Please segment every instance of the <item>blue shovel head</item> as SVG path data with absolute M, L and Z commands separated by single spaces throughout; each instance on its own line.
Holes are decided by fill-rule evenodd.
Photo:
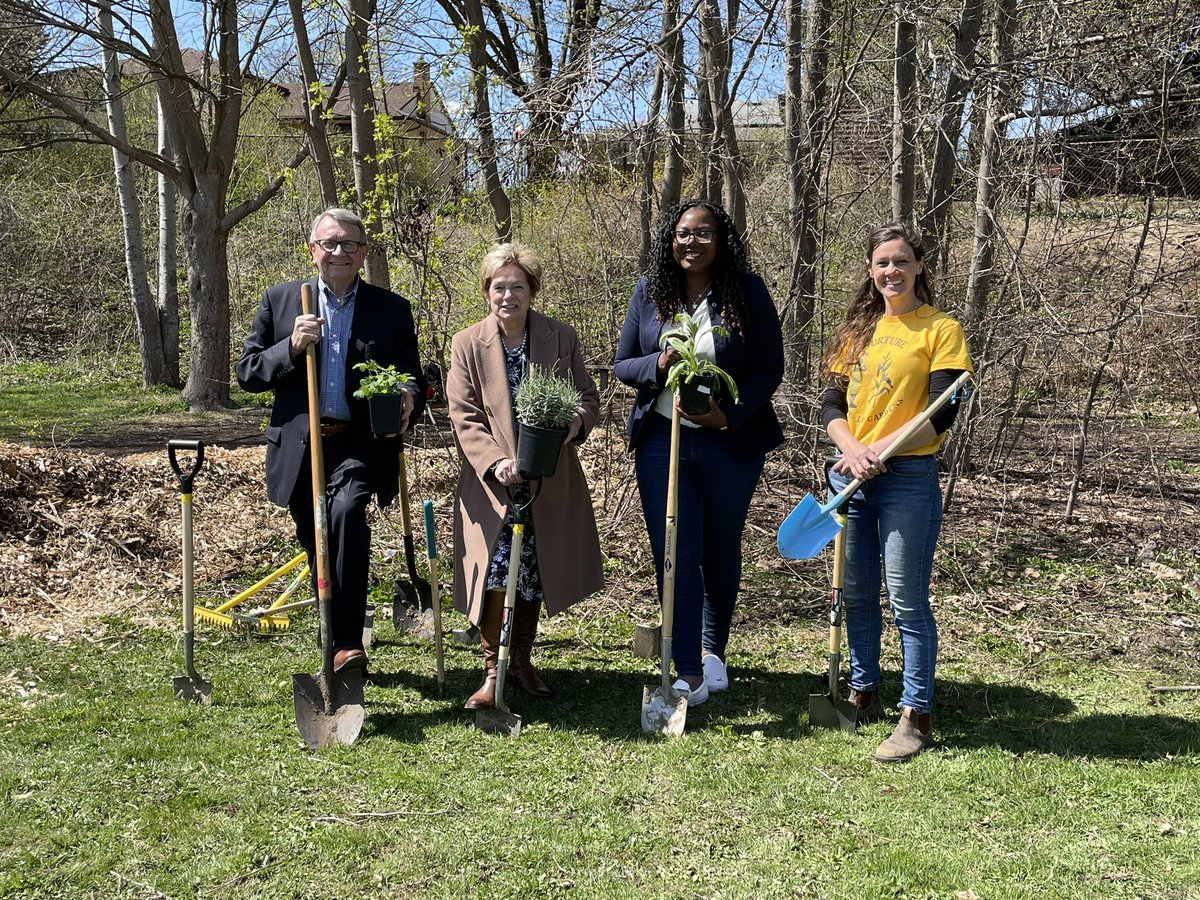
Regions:
M 818 555 L 836 535 L 841 528 L 831 511 L 826 512 L 810 494 L 805 496 L 780 526 L 777 538 L 777 547 L 782 556 L 793 559 L 809 559 Z

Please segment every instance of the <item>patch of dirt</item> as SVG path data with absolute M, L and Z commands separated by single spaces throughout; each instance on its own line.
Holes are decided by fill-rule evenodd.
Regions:
M 198 427 L 159 423 L 140 432 L 90 436 L 68 448 L 47 449 L 0 443 L 0 630 L 52 640 L 96 637 L 104 631 L 106 617 L 119 616 L 141 625 L 178 628 L 182 583 L 179 487 L 163 448 L 168 437 L 203 438 L 209 446 L 194 488 L 196 602 L 214 606 L 294 554 L 291 518 L 266 500 L 263 476 L 265 450 L 247 417 Z M 1045 458 L 1033 453 L 1009 458 L 1005 470 L 957 480 L 938 555 L 935 593 L 948 638 L 967 631 L 1007 634 L 1033 658 L 1050 647 L 1103 660 L 1130 654 L 1153 654 L 1193 680 L 1200 671 L 1200 578 L 1194 567 L 1200 539 L 1200 476 L 1176 474 L 1165 481 L 1149 469 L 1125 467 L 1119 479 L 1083 482 L 1075 518 L 1064 523 L 1067 481 L 1047 471 Z M 813 490 L 814 468 L 789 451 L 773 455 L 751 512 L 744 544 L 744 588 L 736 625 L 745 641 L 762 628 L 785 623 L 819 630 L 828 594 L 827 560 L 783 561 L 773 545 L 778 524 L 801 496 Z M 606 564 L 607 590 L 576 609 L 579 615 L 630 614 L 642 622 L 657 620 L 654 577 L 630 463 L 615 416 L 595 431 L 580 455 L 593 492 Z M 440 540 L 448 541 L 458 465 L 447 421 L 440 416 L 419 430 L 406 452 L 415 510 L 423 499 L 433 500 Z M 387 559 L 402 560 L 403 535 L 398 508 L 372 511 L 373 551 Z M 417 544 L 424 546 L 418 515 Z

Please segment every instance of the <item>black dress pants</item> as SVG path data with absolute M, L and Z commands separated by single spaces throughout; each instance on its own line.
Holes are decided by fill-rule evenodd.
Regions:
M 323 438 L 328 534 L 328 549 L 332 604 L 331 609 L 333 645 L 336 650 L 351 648 L 363 649 L 362 634 L 367 600 L 371 534 L 366 515 L 371 498 L 365 452 L 352 431 Z M 314 596 L 318 596 L 315 524 L 312 497 L 311 462 L 307 453 L 301 475 L 289 500 L 289 511 L 295 523 L 297 539 L 308 555 L 311 566 Z

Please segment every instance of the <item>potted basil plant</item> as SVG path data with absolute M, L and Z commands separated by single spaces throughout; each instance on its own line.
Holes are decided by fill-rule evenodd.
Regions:
M 358 388 L 353 393 L 354 397 L 367 400 L 373 433 L 377 435 L 396 434 L 400 431 L 403 386 L 411 380 L 410 374 L 398 372 L 393 365 L 382 365 L 376 360 L 370 359 L 354 365 L 354 370 L 364 373 Z
M 662 333 L 659 346 L 673 348 L 680 355 L 667 372 L 667 385 L 678 395 L 682 411 L 688 415 L 702 415 L 709 410 L 709 400 L 723 384 L 736 404 L 739 396 L 737 385 L 732 376 L 712 361 L 698 356 L 696 349 L 696 341 L 699 329 L 694 319 L 686 313 L 680 312 L 675 319 L 677 329 Z M 715 336 L 725 337 L 729 334 L 722 326 L 714 325 L 711 330 Z
M 558 377 L 551 369 L 533 366 L 518 386 L 515 397 L 515 409 L 518 425 L 517 468 L 521 475 L 529 480 L 553 476 L 566 434 L 582 400 L 582 394 L 569 379 Z

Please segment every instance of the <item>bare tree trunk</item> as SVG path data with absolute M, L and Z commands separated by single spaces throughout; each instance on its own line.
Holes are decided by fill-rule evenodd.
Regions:
M 467 33 L 465 37 L 468 42 L 474 104 L 473 112 L 479 137 L 479 153 L 488 199 L 492 208 L 497 239 L 503 243 L 512 239 L 512 218 L 510 201 L 499 176 L 496 145 L 488 91 L 488 77 L 486 64 L 484 19 L 480 0 L 465 0 L 464 6 L 467 20 Z
M 666 107 L 667 139 L 664 161 L 663 183 L 659 202 L 660 210 L 668 210 L 681 200 L 683 174 L 685 114 L 684 107 L 685 77 L 683 61 L 683 50 L 682 23 L 679 18 L 679 0 L 664 0 L 663 34 L 666 41 L 662 51 L 667 64 L 665 70 L 667 103 Z
M 370 0 L 348 0 L 349 23 L 345 33 L 347 83 L 350 100 L 353 163 L 356 191 L 369 237 L 373 246 L 364 266 L 366 279 L 373 285 L 386 289 L 390 288 L 390 275 L 386 248 L 382 240 L 384 214 L 391 204 L 378 174 L 378 151 L 375 139 L 375 103 L 369 72 L 367 51 L 373 6 Z
M 169 382 L 174 387 L 180 387 L 180 328 L 178 281 L 178 201 L 175 181 L 160 171 L 157 175 L 158 193 L 158 295 L 159 327 Z M 161 99 L 156 103 L 158 114 L 158 150 L 163 159 L 174 160 L 175 155 L 173 140 L 164 115 Z
M 891 192 L 893 220 L 911 224 L 915 223 L 915 165 L 916 67 L 916 24 L 908 18 L 904 2 L 894 4 L 896 18 L 893 111 L 893 150 Z
M 944 95 L 934 137 L 934 152 L 921 228 L 925 239 L 925 265 L 932 273 L 938 270 L 942 254 L 949 242 L 949 222 L 954 181 L 958 168 L 958 144 L 961 134 L 965 100 L 974 78 L 975 61 L 985 0 L 964 0 L 956 35 L 954 57 L 951 62 Z
M 819 223 L 819 199 L 821 187 L 821 161 L 827 121 L 828 67 L 833 0 L 807 0 L 807 15 L 801 0 L 787 0 L 788 92 L 785 114 L 787 122 L 787 159 L 789 171 L 790 215 L 792 260 L 785 317 L 785 337 L 790 351 L 787 356 L 792 382 L 806 381 L 810 373 L 811 327 L 814 311 L 820 230 Z M 802 32 L 807 28 L 807 39 L 802 41 Z M 801 47 L 805 48 L 802 66 Z
M 969 336 L 976 339 L 987 308 L 987 298 L 995 257 L 995 216 L 999 198 L 996 184 L 998 176 L 997 167 L 1001 139 L 1010 117 L 1004 112 L 1011 92 L 1006 70 L 1010 61 L 1012 36 L 1015 25 L 1015 0 L 997 0 L 992 30 L 991 50 L 992 78 L 988 86 L 987 105 L 978 166 L 975 208 L 975 222 L 972 263 L 968 284 L 964 323 Z
M 709 62 L 706 54 L 702 54 L 699 63 L 699 69 L 696 81 L 697 103 L 697 126 L 700 154 L 700 185 L 699 196 L 709 202 L 720 203 L 723 190 L 722 170 L 718 156 L 718 146 L 711 104 Z
M 325 124 L 320 114 L 322 104 L 312 93 L 314 85 L 319 83 L 304 15 L 303 0 L 288 0 L 296 42 L 297 58 L 303 85 L 304 123 L 303 127 L 318 179 L 323 207 L 328 208 L 338 205 L 335 172 Z
M 141 229 L 140 207 L 129 157 L 114 145 L 112 151 L 116 184 L 123 225 L 126 269 L 137 326 L 143 387 L 171 383 L 161 335 L 158 309 L 150 290 Z M 110 133 L 122 143 L 127 143 L 128 137 L 116 52 L 110 42 L 102 46 L 106 105 Z M 111 5 L 99 6 L 97 13 L 100 30 L 109 41 L 113 40 L 113 18 Z
M 729 33 L 722 24 L 721 12 L 716 0 L 703 0 L 701 8 L 701 52 L 707 61 L 705 68 L 708 84 L 708 98 L 712 112 L 713 151 L 721 170 L 722 187 L 721 192 L 723 206 L 730 215 L 739 231 L 744 231 L 746 223 L 746 201 L 741 154 L 732 115 L 732 101 L 729 90 L 729 79 L 732 62 L 729 35 L 735 24 L 736 2 L 731 3 Z

